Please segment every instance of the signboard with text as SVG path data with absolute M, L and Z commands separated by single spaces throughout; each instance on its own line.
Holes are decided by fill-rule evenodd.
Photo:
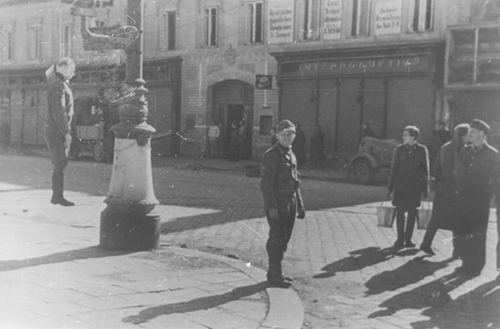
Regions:
M 385 0 L 376 2 L 375 9 L 375 35 L 379 35 L 398 34 L 401 32 L 401 25 L 402 11 L 401 0 Z
M 326 0 L 325 3 L 323 21 L 323 40 L 333 40 L 341 38 L 342 10 L 342 0 Z
M 282 0 L 270 0 L 268 8 L 268 31 L 267 40 L 268 44 L 289 43 L 293 42 L 293 27 L 294 5 L 294 1 Z

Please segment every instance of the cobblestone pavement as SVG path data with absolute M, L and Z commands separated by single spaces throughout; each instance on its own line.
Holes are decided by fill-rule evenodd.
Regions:
M 304 328 L 500 328 L 500 292 L 494 260 L 497 237 L 495 216 L 492 212 L 488 234 L 487 265 L 481 276 L 470 280 L 465 280 L 452 274 L 461 261 L 451 259 L 450 232 L 438 232 L 433 246 L 437 255 L 429 258 L 416 249 L 406 249 L 396 252 L 390 248 L 395 239 L 395 229 L 377 227 L 376 222 L 376 208 L 385 198 L 385 188 L 378 186 L 363 186 L 333 181 L 327 175 L 317 174 L 315 179 L 304 179 L 302 187 L 307 213 L 305 221 L 298 220 L 284 262 L 285 272 L 294 279 L 294 287 L 303 302 L 306 314 Z M 178 158 L 174 166 L 166 161 L 153 169 L 156 196 L 164 204 L 178 207 L 174 214 L 161 214 L 169 219 L 162 226 L 162 242 L 233 256 L 264 268 L 267 264 L 264 246 L 267 236 L 267 225 L 264 217 L 257 178 L 246 177 L 242 170 L 230 170 L 227 163 L 206 162 L 180 167 Z M 104 196 L 109 181 L 110 165 L 82 162 L 72 162 L 68 171 L 68 188 Z M 28 174 L 21 178 L 31 180 L 33 186 L 47 186 L 48 176 L 44 167 L 36 178 Z M 419 244 L 425 231 L 416 229 L 413 240 Z M 184 210 L 195 207 L 197 214 Z M 93 177 L 90 183 L 81 177 Z M 40 167 L 30 163 L 27 168 Z

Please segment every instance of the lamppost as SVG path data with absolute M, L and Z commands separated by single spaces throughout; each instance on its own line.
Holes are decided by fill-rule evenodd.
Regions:
M 160 235 L 160 217 L 152 211 L 159 202 L 154 195 L 151 165 L 151 136 L 156 130 L 146 123 L 148 111 L 147 104 L 145 82 L 142 77 L 143 67 L 143 40 L 141 34 L 143 30 L 143 0 L 127 0 L 127 15 L 130 26 L 109 28 L 108 33 L 98 35 L 89 31 L 85 24 L 85 16 L 93 16 L 92 9 L 89 9 L 89 0 L 78 0 L 72 2 L 72 14 L 82 16 L 82 35 L 88 46 L 103 49 L 125 49 L 127 56 L 125 82 L 116 98 L 111 100 L 118 105 L 120 122 L 111 128 L 114 133 L 115 141 L 113 167 L 109 191 L 104 202 L 108 205 L 101 214 L 100 229 L 100 247 L 107 249 L 122 250 L 144 250 L 158 248 Z
M 154 128 L 146 123 L 148 111 L 147 104 L 145 82 L 142 77 L 143 69 L 143 40 L 142 36 L 143 26 L 143 0 L 127 0 L 127 15 L 129 23 L 139 29 L 139 34 L 136 40 L 126 50 L 127 57 L 126 68 L 126 84 L 129 88 L 124 91 L 119 107 L 120 122 L 111 128 L 115 136 L 114 160 L 109 192 L 105 202 L 107 206 L 101 215 L 100 232 L 100 247 L 107 249 L 132 250 L 145 250 L 159 247 L 161 218 L 151 210 L 159 203 L 154 194 L 151 165 L 151 135 L 155 132 Z

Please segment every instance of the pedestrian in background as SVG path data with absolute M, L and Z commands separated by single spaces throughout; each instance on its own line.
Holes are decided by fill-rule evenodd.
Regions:
M 262 161 L 260 189 L 261 188 L 267 220 L 269 225 L 269 236 L 266 245 L 269 263 L 267 274 L 267 281 L 271 286 L 282 287 L 288 287 L 291 280 L 283 276 L 281 263 L 287 249 L 287 245 L 291 237 L 296 216 L 300 219 L 305 218 L 305 211 L 303 201 L 300 192 L 296 158 L 291 148 L 296 132 L 295 126 L 288 120 L 283 120 L 276 126 L 276 135 L 278 142 L 264 153 Z
M 462 265 L 456 271 L 463 275 L 473 277 L 478 276 L 484 267 L 486 260 L 486 237 L 490 208 L 490 202 L 493 196 L 498 190 L 497 182 L 499 175 L 500 164 L 497 150 L 490 146 L 487 141 L 487 136 L 490 130 L 489 124 L 481 120 L 475 119 L 471 122 L 468 137 L 469 144 L 464 147 L 460 153 L 457 176 L 458 198 L 458 213 L 457 234 Z
M 304 132 L 301 128 L 301 127 L 300 123 L 296 123 L 296 136 L 294 140 L 292 145 L 292 149 L 297 159 L 298 168 L 302 168 L 302 167 L 305 163 L 306 158 L 305 151 L 306 137 Z
M 389 197 L 392 197 L 392 203 L 396 209 L 397 240 L 394 244 L 394 248 L 415 247 L 412 238 L 415 223 L 417 216 L 417 209 L 421 203 L 421 199 L 428 197 L 429 167 L 429 161 L 427 148 L 417 142 L 420 134 L 419 129 L 415 126 L 408 126 L 404 128 L 402 137 L 404 142 L 397 146 L 393 154 L 391 165 L 388 187 Z
M 64 198 L 64 171 L 68 164 L 69 160 L 69 151 L 71 143 L 71 124 L 74 116 L 73 101 L 73 94 L 68 81 L 75 75 L 75 62 L 70 58 L 63 58 L 57 64 L 52 66 L 45 72 L 48 84 L 47 94 L 48 108 L 45 123 L 45 136 L 48 147 L 51 153 L 51 160 L 54 167 L 52 175 L 52 193 L 51 203 L 66 206 L 72 206 L 75 204 Z
M 220 130 L 218 125 L 214 122 L 213 121 L 210 127 L 209 126 L 208 135 L 208 142 L 209 140 L 208 147 L 208 155 L 210 158 L 214 158 L 219 156 L 218 145 L 217 146 L 218 139 L 220 135 Z
M 454 135 L 452 141 L 445 143 L 440 149 L 437 154 L 433 168 L 433 175 L 435 178 L 435 184 L 436 188 L 433 202 L 433 206 L 431 219 L 427 227 L 423 241 L 419 249 L 430 255 L 435 254 L 431 246 L 436 233 L 438 229 L 452 230 L 453 234 L 453 257 L 457 258 L 459 253 L 455 229 L 458 214 L 457 211 L 457 194 L 456 177 L 458 166 L 458 161 L 459 155 L 468 138 L 469 124 L 458 124 L 454 129 Z
M 224 158 L 227 156 L 228 142 L 228 136 L 226 127 L 225 127 L 223 122 L 222 121 L 219 125 L 219 137 L 217 140 L 218 149 L 219 153 L 219 157 Z
M 323 163 L 326 158 L 324 140 L 324 133 L 321 128 L 320 124 L 317 124 L 311 141 L 311 147 L 310 151 L 311 159 L 313 163 L 316 168 L 320 168 L 323 164 Z
M 239 144 L 238 140 L 239 134 L 239 128 L 237 122 L 233 122 L 231 125 L 229 132 L 229 139 L 228 160 L 231 161 L 237 161 L 239 157 Z

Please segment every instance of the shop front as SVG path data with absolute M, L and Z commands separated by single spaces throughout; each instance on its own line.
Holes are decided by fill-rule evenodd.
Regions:
M 442 87 L 440 83 L 443 47 L 442 43 L 429 43 L 418 45 L 394 46 L 360 49 L 342 49 L 273 54 L 279 62 L 280 104 L 280 118 L 300 123 L 308 141 L 305 152 L 309 152 L 310 142 L 316 125 L 320 125 L 325 134 L 325 148 L 328 155 L 336 155 L 347 156 L 356 153 L 361 134 L 362 123 L 369 123 L 377 139 L 399 139 L 405 125 L 415 125 L 421 128 L 422 142 L 430 144 L 438 110 L 437 94 Z

